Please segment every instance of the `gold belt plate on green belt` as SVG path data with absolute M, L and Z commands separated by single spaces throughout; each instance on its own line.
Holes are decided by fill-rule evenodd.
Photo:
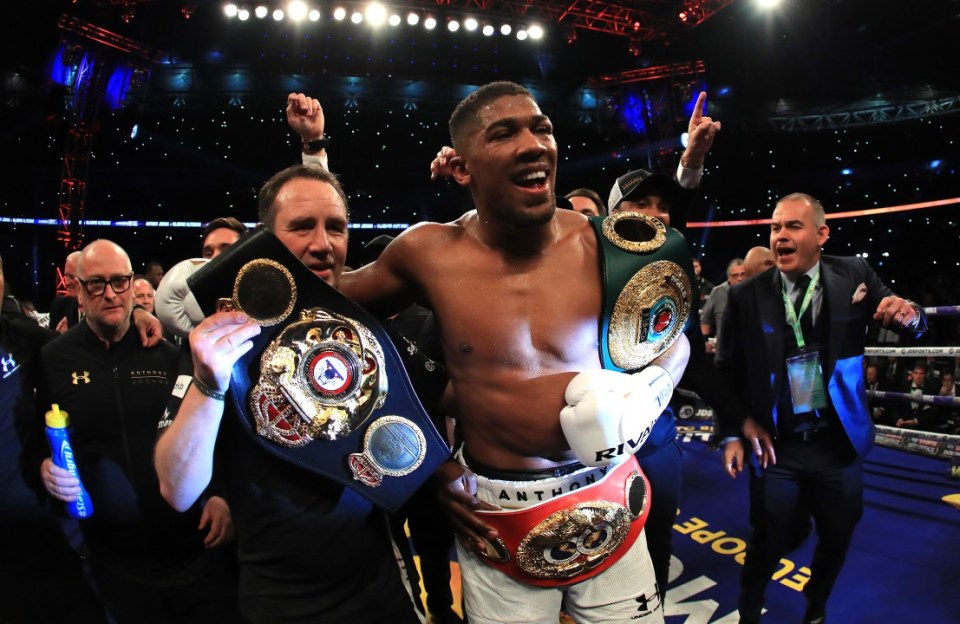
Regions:
M 630 278 L 618 296 L 611 313 L 607 338 L 610 358 L 616 366 L 626 370 L 635 370 L 648 364 L 672 345 L 684 330 L 692 311 L 692 290 L 689 277 L 680 265 L 671 260 L 660 259 L 649 262 Z M 667 241 L 666 226 L 658 219 L 636 212 L 621 212 L 606 218 L 602 226 L 603 235 L 618 248 L 640 255 L 656 253 Z

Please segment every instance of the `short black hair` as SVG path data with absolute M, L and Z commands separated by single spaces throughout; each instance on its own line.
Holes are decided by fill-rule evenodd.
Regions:
M 607 207 L 598 193 L 588 188 L 577 188 L 567 193 L 565 197 L 569 199 L 575 197 L 584 197 L 593 201 L 597 208 L 599 216 L 607 216 Z
M 241 235 L 247 231 L 247 227 L 240 221 L 234 217 L 229 216 L 225 217 L 218 217 L 208 222 L 203 228 L 201 232 L 201 240 L 205 240 L 208 235 L 213 231 L 219 229 L 229 229 Z
M 466 97 L 456 106 L 449 120 L 449 128 L 453 148 L 460 154 L 463 150 L 463 143 L 472 124 L 477 120 L 480 109 L 497 99 L 507 96 L 525 96 L 535 101 L 533 94 L 526 88 L 514 82 L 506 81 L 495 81 L 481 87 Z
M 314 179 L 331 185 L 342 200 L 347 218 L 349 222 L 349 207 L 345 193 L 336 176 L 325 169 L 314 165 L 297 164 L 286 168 L 278 172 L 263 184 L 258 194 L 258 215 L 259 221 L 269 228 L 273 228 L 276 212 L 274 204 L 281 189 L 287 182 L 299 178 Z

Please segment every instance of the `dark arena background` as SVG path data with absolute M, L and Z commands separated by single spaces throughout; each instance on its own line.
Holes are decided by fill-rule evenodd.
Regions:
M 257 17 L 255 2 L 236 2 L 235 9 L 249 18 L 228 17 L 223 0 L 48 0 L 7 4 L 0 46 L 0 151 L 3 155 L 0 235 L 7 294 L 31 300 L 44 313 L 60 285 L 58 269 L 69 251 L 98 238 L 110 238 L 128 250 L 136 272 L 153 259 L 167 268 L 184 258 L 200 256 L 200 224 L 223 215 L 256 222 L 256 190 L 274 172 L 300 159 L 300 140 L 288 129 L 283 111 L 288 93 L 301 91 L 320 100 L 326 116 L 330 163 L 349 193 L 352 227 L 348 264 L 357 265 L 363 242 L 422 221 L 448 221 L 469 209 L 467 194 L 449 181 L 430 181 L 429 164 L 440 147 L 450 143 L 446 122 L 456 103 L 479 84 L 508 79 L 530 87 L 553 122 L 560 152 L 557 193 L 588 186 L 606 198 L 616 177 L 638 167 L 672 174 L 683 150 L 682 139 L 697 92 L 708 92 L 708 114 L 723 123 L 708 159 L 700 194 L 685 214 L 686 232 L 710 280 L 720 284 L 728 261 L 769 240 L 766 223 L 778 198 L 800 190 L 821 199 L 831 220 L 827 254 L 863 255 L 894 290 L 927 306 L 960 305 L 960 70 L 960 1 L 891 2 L 871 0 L 785 0 L 766 10 L 752 0 L 491 0 L 411 0 L 384 3 L 386 23 L 375 27 L 366 2 L 306 1 L 319 17 L 295 22 L 287 2 L 263 1 L 267 16 Z M 868 514 L 836 593 L 838 622 L 921 621 L 960 622 L 959 512 L 938 500 L 960 489 L 947 475 L 949 462 L 883 449 L 868 470 Z M 747 537 L 745 481 L 722 480 L 716 452 L 693 436 L 685 495 L 675 539 L 684 567 L 676 586 L 708 576 L 714 581 L 686 586 L 701 607 L 668 607 L 668 623 L 736 621 L 720 617 L 736 609 L 736 542 L 714 544 L 705 532 L 719 527 L 738 539 Z M 803 597 L 784 582 L 770 600 L 776 623 L 798 621 Z M 921 345 L 960 345 L 959 316 L 935 317 Z M 722 557 L 716 569 L 702 558 Z

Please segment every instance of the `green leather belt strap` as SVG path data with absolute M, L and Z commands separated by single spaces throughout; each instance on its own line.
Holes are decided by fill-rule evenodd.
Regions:
M 603 313 L 600 334 L 601 356 L 604 368 L 621 371 L 632 371 L 642 368 L 670 347 L 696 313 L 697 296 L 690 248 L 686 240 L 677 230 L 665 226 L 659 219 L 638 213 L 623 212 L 607 217 L 591 217 L 591 223 L 597 234 L 603 282 Z

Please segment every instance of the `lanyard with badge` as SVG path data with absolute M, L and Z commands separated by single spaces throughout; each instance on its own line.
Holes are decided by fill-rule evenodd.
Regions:
M 793 302 L 787 293 L 785 285 L 782 286 L 782 294 L 785 307 L 787 323 L 793 331 L 800 354 L 786 359 L 787 376 L 790 388 L 794 414 L 806 413 L 827 407 L 826 396 L 819 353 L 815 351 L 807 353 L 801 326 L 800 319 L 812 303 L 814 293 L 821 274 L 817 272 L 812 278 L 804 294 L 799 312 L 795 310 Z

